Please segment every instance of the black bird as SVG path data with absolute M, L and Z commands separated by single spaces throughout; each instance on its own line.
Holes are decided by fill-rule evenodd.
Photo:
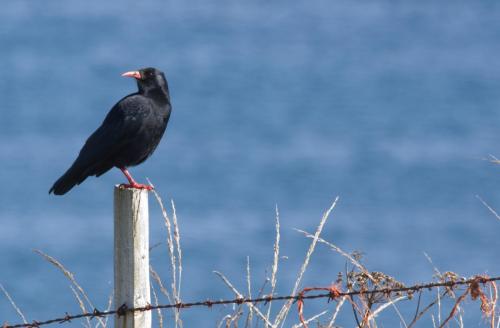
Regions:
M 167 82 L 163 73 L 155 68 L 145 68 L 137 71 L 125 72 L 122 76 L 135 78 L 138 86 L 138 92 L 128 95 L 115 104 L 107 115 L 102 124 L 87 140 L 75 161 L 65 174 L 56 181 L 49 192 L 58 195 L 63 195 L 90 176 L 98 177 L 114 167 L 120 168 L 130 183 L 121 185 L 127 188 L 135 188 L 151 190 L 152 186 L 137 183 L 128 172 L 127 167 L 138 165 L 143 162 L 153 153 L 164 133 L 171 113 L 171 108 L 169 92 Z

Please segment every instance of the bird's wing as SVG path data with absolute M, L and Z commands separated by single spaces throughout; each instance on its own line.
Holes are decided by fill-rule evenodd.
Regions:
M 142 123 L 152 112 L 150 101 L 146 98 L 138 94 L 134 94 L 124 98 L 115 105 L 108 114 L 99 128 L 90 136 L 81 150 L 75 164 L 78 162 L 92 171 L 91 167 L 112 158 L 114 154 L 120 152 L 140 131 L 142 127 Z M 98 172 L 88 172 L 89 176 Z

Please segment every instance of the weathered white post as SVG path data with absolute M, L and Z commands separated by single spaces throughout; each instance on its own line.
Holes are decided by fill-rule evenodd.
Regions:
M 125 304 L 127 308 L 147 306 L 150 302 L 149 255 L 149 226 L 148 203 L 148 194 L 147 190 L 131 189 L 126 189 L 116 186 L 114 190 L 114 304 L 117 309 Z M 151 328 L 151 311 L 139 311 L 134 313 L 128 312 L 121 316 L 115 315 L 115 328 Z

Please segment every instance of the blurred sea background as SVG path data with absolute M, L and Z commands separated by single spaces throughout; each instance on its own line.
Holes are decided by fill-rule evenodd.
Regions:
M 113 262 L 112 185 L 126 181 L 116 168 L 98 179 L 92 177 L 63 197 L 48 196 L 49 187 L 71 164 L 87 137 L 95 130 L 114 103 L 137 88 L 132 80 L 119 77 L 122 72 L 151 65 L 166 71 L 174 110 L 165 136 L 152 158 L 130 171 L 139 182 L 149 177 L 167 204 L 173 198 L 180 222 L 184 264 L 182 298 L 187 301 L 234 297 L 211 271 L 222 271 L 240 290 L 245 290 L 246 256 L 250 257 L 255 293 L 269 274 L 273 256 L 275 205 L 279 206 L 282 238 L 278 294 L 289 293 L 310 242 L 292 228 L 314 231 L 322 215 L 337 195 L 341 198 L 325 228 L 323 237 L 350 252 L 360 250 L 369 269 L 388 273 L 407 284 L 432 280 L 433 268 L 424 255 L 425 251 L 440 271 L 454 271 L 462 275 L 499 274 L 500 223 L 475 196 L 500 210 L 500 167 L 486 161 L 490 154 L 500 156 L 500 2 L 491 1 L 396 2 L 392 1 L 250 1 L 123 1 L 117 2 L 61 0 L 39 2 L 20 0 L 2 2 L 0 13 L 0 241 L 0 281 L 30 320 L 40 320 L 80 311 L 63 275 L 31 251 L 38 248 L 60 260 L 76 277 L 99 309 L 104 308 L 112 288 Z M 302 286 L 331 284 L 345 268 L 345 259 L 319 244 Z M 169 281 L 169 263 L 165 243 L 166 234 L 158 204 L 150 197 L 151 244 L 162 243 L 151 252 L 152 265 Z M 182 312 L 185 327 L 213 327 L 231 308 L 189 309 Z M 0 323 L 20 321 L 5 297 L 0 295 Z M 477 302 L 466 311 L 465 321 L 472 327 L 484 325 Z M 381 321 L 386 326 L 398 326 L 398 317 L 393 311 Z M 416 303 L 402 304 L 402 311 L 411 320 Z M 339 323 L 352 325 L 352 313 L 347 308 Z M 324 303 L 307 302 L 307 312 L 312 314 Z M 432 325 L 429 315 L 419 323 L 424 328 Z M 287 326 L 298 321 L 295 314 L 291 314 Z M 79 321 L 66 326 L 80 327 Z

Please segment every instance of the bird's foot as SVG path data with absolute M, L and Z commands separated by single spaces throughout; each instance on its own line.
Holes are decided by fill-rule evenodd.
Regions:
M 124 188 L 129 189 L 127 188 L 138 189 L 144 189 L 150 191 L 154 189 L 154 187 L 150 185 L 141 184 L 137 183 L 133 182 L 135 183 L 127 184 L 120 184 L 119 188 Z

